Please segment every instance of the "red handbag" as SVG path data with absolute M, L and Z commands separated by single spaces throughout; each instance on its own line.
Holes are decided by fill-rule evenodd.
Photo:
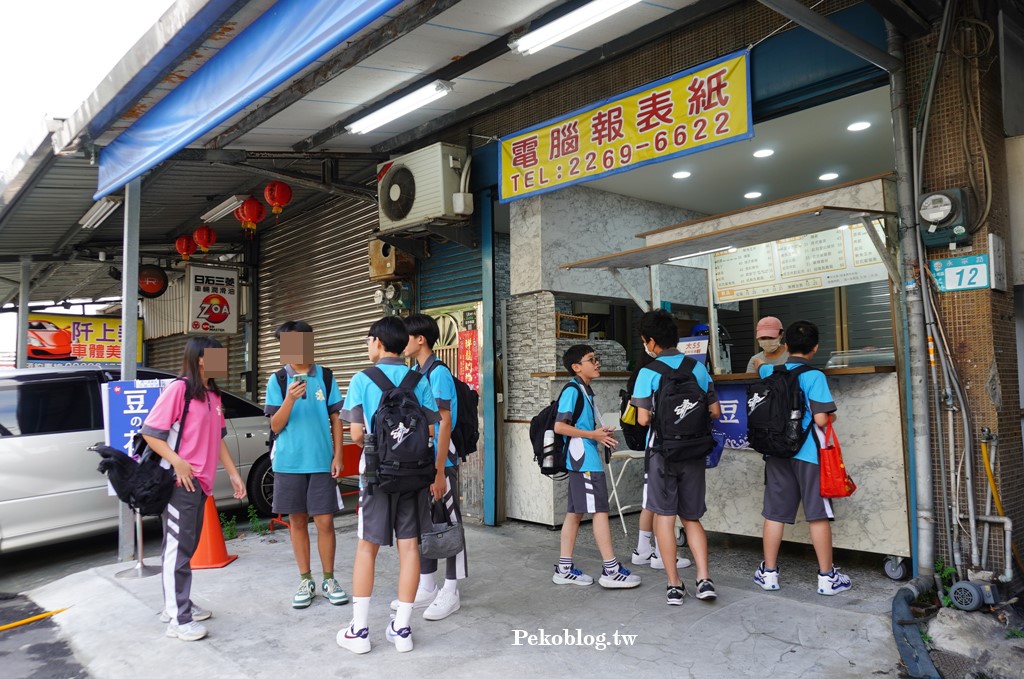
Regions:
M 830 421 L 825 430 L 825 440 L 819 451 L 820 489 L 820 495 L 824 498 L 841 498 L 851 496 L 856 490 L 856 485 L 847 472 L 842 456 L 840 444 L 836 438 L 833 425 Z

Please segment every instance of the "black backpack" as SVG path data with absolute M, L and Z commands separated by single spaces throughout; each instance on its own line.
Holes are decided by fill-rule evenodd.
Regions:
M 565 437 L 554 432 L 555 419 L 558 413 L 558 402 L 567 389 L 576 388 L 580 390 L 583 397 L 577 400 L 572 415 L 572 423 L 575 424 L 582 412 L 585 396 L 582 389 L 574 379 L 564 386 L 558 397 L 531 419 L 529 433 L 535 459 L 540 468 L 541 473 L 547 476 L 563 475 L 568 471 L 567 460 L 567 442 Z
M 286 369 L 282 367 L 274 373 L 276 378 L 283 398 L 286 393 L 288 376 Z M 320 365 L 322 379 L 327 392 L 325 395 L 325 399 L 330 397 L 330 387 L 333 380 L 333 373 L 329 368 Z M 278 436 L 271 428 L 267 443 L 269 449 L 272 450 L 274 442 Z
M 426 412 L 413 392 L 423 375 L 414 371 L 409 371 L 398 385 L 394 384 L 379 367 L 373 367 L 365 371 L 367 375 L 383 392 L 372 422 L 372 443 L 377 457 L 376 466 L 376 485 L 381 492 L 391 494 L 417 492 L 428 488 L 435 478 L 435 457 L 429 430 L 430 423 Z
M 646 449 L 649 427 L 640 425 L 636 421 L 636 408 L 630 402 L 639 372 L 645 365 L 633 372 L 627 383 L 626 388 L 620 391 L 620 416 L 619 421 L 625 443 L 629 449 L 642 452 Z
M 747 391 L 747 435 L 749 445 L 762 455 L 789 458 L 794 457 L 802 447 L 811 427 L 802 428 L 802 421 L 806 408 L 805 395 L 799 383 L 799 375 L 813 369 L 805 364 L 791 370 L 782 365 L 776 365 L 770 375 L 750 385 Z
M 478 422 L 479 410 L 479 394 L 453 374 L 457 404 L 456 423 L 451 432 L 451 440 L 461 461 L 465 461 L 468 455 L 476 452 L 479 439 L 479 426 Z M 426 373 L 428 378 L 435 368 L 439 365 L 446 365 L 439 359 L 435 359 Z
M 661 377 L 658 388 L 654 395 L 652 421 L 654 434 L 651 450 L 663 456 L 667 473 L 674 473 L 679 463 L 690 460 L 705 458 L 715 446 L 708 406 L 707 394 L 698 383 L 694 374 L 696 360 L 686 355 L 678 368 L 673 368 L 662 361 L 653 361 L 645 367 L 659 373 Z

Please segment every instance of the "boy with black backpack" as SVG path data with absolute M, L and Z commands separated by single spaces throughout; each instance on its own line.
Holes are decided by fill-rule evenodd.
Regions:
M 582 517 L 591 513 L 595 540 L 601 553 L 604 567 L 598 584 L 606 588 L 634 588 L 641 584 L 640 578 L 621 565 L 614 555 L 608 514 L 609 509 L 607 484 L 599 446 L 614 448 L 617 444 L 612 427 L 605 427 L 596 408 L 590 382 L 600 375 L 600 362 L 591 346 L 581 344 L 570 347 L 563 356 L 563 365 L 574 377 L 562 391 L 559 397 L 553 432 L 568 439 L 566 459 L 568 474 L 568 507 L 561 531 L 559 563 L 555 565 L 552 580 L 555 584 L 590 586 L 595 580 L 575 567 L 573 560 L 574 547 Z
M 459 477 L 459 455 L 452 434 L 459 421 L 461 403 L 459 397 L 456 380 L 451 371 L 432 351 L 441 333 L 435 319 L 425 314 L 412 314 L 404 320 L 409 334 L 405 355 L 417 362 L 413 369 L 425 376 L 438 407 L 441 421 L 435 429 L 434 447 L 436 455 L 436 473 L 428 502 L 441 503 L 442 510 L 453 523 L 461 522 L 458 487 Z M 426 608 L 422 617 L 427 620 L 442 620 L 461 608 L 457 582 L 467 576 L 467 553 L 464 548 L 460 553 L 447 559 L 444 585 L 439 592 L 434 578 L 439 564 L 436 559 L 420 558 L 420 577 L 413 608 Z M 399 603 L 397 599 L 390 606 L 396 611 Z
M 289 531 L 296 564 L 300 573 L 300 586 L 291 599 L 292 608 L 303 609 L 310 606 L 316 594 L 316 587 L 311 574 L 308 522 L 311 515 L 317 530 L 317 545 L 323 572 L 321 584 L 322 594 L 333 605 L 345 605 L 350 599 L 334 576 L 336 541 L 333 516 L 343 505 L 336 481 L 342 471 L 343 432 L 340 417 L 342 403 L 341 394 L 330 370 L 313 362 L 313 328 L 305 321 L 287 321 L 275 331 L 275 337 L 281 344 L 281 361 L 284 366 L 270 377 L 267 384 L 264 412 L 269 418 L 273 434 L 272 463 L 274 474 L 273 512 L 289 515 Z
M 835 419 L 836 409 L 824 373 L 808 366 L 818 349 L 819 333 L 816 325 L 808 321 L 797 321 L 786 329 L 785 338 L 790 357 L 783 366 L 762 365 L 759 370 L 762 382 L 750 388 L 748 402 L 748 436 L 754 449 L 764 454 L 766 464 L 763 509 L 763 537 L 764 559 L 755 572 L 754 580 L 763 590 L 779 590 L 778 558 L 785 524 L 794 524 L 797 508 L 802 502 L 818 564 L 817 592 L 823 595 L 835 595 L 852 587 L 851 579 L 832 564 L 832 543 L 831 522 L 834 518 L 831 501 L 820 496 L 820 472 L 818 464 L 818 449 L 822 440 L 822 429 Z M 768 411 L 777 422 L 759 426 L 762 414 Z M 785 426 L 791 415 L 799 415 L 799 428 Z
M 643 368 L 638 375 L 631 401 L 637 408 L 637 421 L 642 426 L 650 425 L 651 429 L 645 461 L 647 474 L 644 489 L 644 508 L 654 513 L 654 533 L 659 546 L 675 545 L 675 516 L 682 519 L 688 543 L 696 563 L 696 598 L 712 601 L 718 596 L 709 577 L 707 539 L 700 518 L 705 514 L 705 458 L 714 446 L 709 416 L 717 419 L 721 413 L 711 378 L 703 364 L 681 354 L 677 349 L 678 333 L 675 321 L 667 311 L 660 309 L 645 313 L 640 322 L 640 333 L 645 351 L 656 359 Z M 667 604 L 681 605 L 686 594 L 675 560 L 666 557 L 663 561 L 667 578 Z
M 342 418 L 349 423 L 351 440 L 364 447 L 360 461 L 360 504 L 357 533 L 359 537 L 353 571 L 353 618 L 350 624 L 337 633 L 337 644 L 359 655 L 371 650 L 368 623 L 376 557 L 381 545 L 391 546 L 397 538 L 399 558 L 398 604 L 395 617 L 386 628 L 385 637 L 400 653 L 414 650 L 410 624 L 419 574 L 419 539 L 430 486 L 435 480 L 435 457 L 431 444 L 435 424 L 441 420 L 428 381 L 407 367 L 400 356 L 409 342 L 409 332 L 399 317 L 385 317 L 371 325 L 367 337 L 368 357 L 375 365 L 356 374 L 351 380 L 342 411 Z

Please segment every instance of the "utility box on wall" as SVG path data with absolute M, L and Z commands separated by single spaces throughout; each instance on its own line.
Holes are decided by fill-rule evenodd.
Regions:
M 383 281 L 410 277 L 415 272 L 415 259 L 410 255 L 379 239 L 370 239 L 369 244 L 369 280 L 374 281 Z

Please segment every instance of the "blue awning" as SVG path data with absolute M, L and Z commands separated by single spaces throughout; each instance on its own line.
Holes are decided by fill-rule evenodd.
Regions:
M 186 146 L 292 76 L 399 4 L 401 0 L 282 0 L 277 3 L 113 141 L 100 153 L 98 190 L 93 198 L 98 199 L 118 189 Z

